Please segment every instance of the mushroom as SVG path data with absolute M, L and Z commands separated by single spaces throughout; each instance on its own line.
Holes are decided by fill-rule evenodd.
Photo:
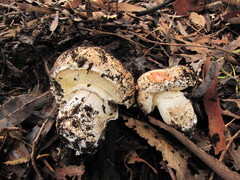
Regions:
M 184 66 L 179 65 L 169 68 L 164 69 L 160 69 L 149 71 L 141 75 L 137 81 L 138 91 L 138 95 L 137 99 L 138 103 L 143 111 L 147 114 L 153 111 L 153 109 L 157 106 L 163 120 L 166 123 L 181 129 L 183 131 L 187 131 L 191 129 L 197 122 L 197 118 L 194 112 L 191 102 L 186 98 L 181 90 L 186 88 L 195 84 L 195 74 L 193 70 Z
M 118 108 L 117 103 L 129 107 L 134 103 L 134 98 L 135 88 L 134 79 L 130 72 L 127 71 L 117 59 L 110 55 L 103 49 L 99 47 L 77 47 L 66 51 L 58 57 L 50 73 L 51 81 L 51 88 L 54 95 L 59 106 L 59 111 L 57 117 L 57 121 L 56 125 L 59 133 L 63 138 L 67 140 L 67 146 L 72 149 L 76 150 L 76 154 L 89 153 L 94 153 L 96 150 L 101 140 L 104 139 L 104 132 L 106 125 L 110 120 L 114 120 L 118 118 Z

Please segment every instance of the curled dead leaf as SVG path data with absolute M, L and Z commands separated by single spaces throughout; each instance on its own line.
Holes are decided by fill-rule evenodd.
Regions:
M 192 12 L 198 12 L 203 10 L 204 8 L 204 0 L 176 0 L 173 4 L 174 8 L 174 12 L 175 11 L 177 15 L 184 15 L 184 16 L 188 15 Z
M 53 20 L 50 26 L 50 30 L 52 35 L 53 33 L 56 29 L 58 25 L 59 19 L 59 15 L 58 11 L 57 11 Z
M 199 14 L 195 12 L 191 12 L 189 18 L 192 22 L 198 25 L 198 26 L 205 27 L 206 23 L 206 21 L 204 17 L 205 16 L 199 15 Z
M 137 162 L 142 162 L 149 166 L 154 172 L 156 174 L 158 173 L 156 169 L 146 161 L 138 156 L 138 154 L 134 151 L 130 151 L 128 155 L 127 156 L 127 160 L 126 158 L 127 164 L 135 164 Z
M 4 164 L 9 165 L 17 165 L 29 162 L 30 158 L 31 157 L 23 157 L 19 158 L 12 160 L 4 162 Z
M 81 176 L 84 174 L 85 170 L 84 171 L 85 167 L 86 166 L 82 165 L 80 166 L 68 166 L 61 168 L 55 170 L 54 175 L 57 178 L 55 179 L 67 180 L 67 177 L 65 176 L 72 177 L 76 177 L 74 178 L 78 177 L 78 179 L 81 179 Z

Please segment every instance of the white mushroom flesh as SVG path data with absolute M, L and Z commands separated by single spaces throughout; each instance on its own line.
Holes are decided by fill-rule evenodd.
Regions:
M 61 136 L 65 138 L 68 141 L 67 146 L 77 151 L 76 154 L 89 153 L 95 152 L 100 140 L 104 138 L 104 132 L 107 122 L 118 118 L 118 108 L 116 104 L 126 105 L 128 107 L 134 103 L 134 98 L 135 88 L 134 79 L 130 73 L 124 69 L 120 62 L 104 50 L 98 47 L 78 47 L 69 50 L 60 55 L 58 59 L 57 59 L 51 72 L 51 88 L 54 95 L 59 106 L 59 113 L 57 117 L 57 128 Z
M 103 100 L 103 99 L 93 92 L 86 90 L 79 90 L 73 95 L 64 108 L 59 111 L 58 118 L 59 127 L 58 128 L 60 133 L 64 137 L 70 142 L 69 146 L 73 149 L 77 150 L 78 154 L 81 154 L 80 150 L 85 149 L 86 154 L 88 152 L 94 151 L 98 145 L 98 141 L 103 137 L 104 130 L 108 121 L 112 120 L 117 119 L 118 115 L 118 110 L 116 105 L 112 104 L 108 104 L 108 102 Z
M 163 120 L 169 125 L 171 125 L 179 128 L 184 131 L 189 131 L 197 122 L 197 118 L 191 103 L 190 100 L 187 99 L 182 92 L 178 91 L 166 91 L 155 95 L 154 100 L 154 106 L 157 106 Z

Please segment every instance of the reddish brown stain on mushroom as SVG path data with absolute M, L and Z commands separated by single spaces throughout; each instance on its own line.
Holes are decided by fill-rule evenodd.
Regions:
M 172 81 L 173 79 L 171 75 L 167 72 L 161 71 L 163 72 L 151 72 L 149 76 L 147 77 L 150 81 L 157 82 L 162 82 L 168 80 L 168 81 Z

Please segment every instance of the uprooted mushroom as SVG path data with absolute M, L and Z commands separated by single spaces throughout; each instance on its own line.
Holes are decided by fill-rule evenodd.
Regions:
M 147 114 L 153 111 L 153 109 L 157 106 L 163 120 L 168 124 L 179 128 L 184 131 L 190 130 L 197 122 L 197 118 L 194 112 L 191 102 L 186 98 L 181 90 L 194 85 L 196 81 L 195 80 L 195 72 L 191 69 L 185 66 L 175 66 L 173 67 L 164 69 L 160 69 L 149 71 L 140 76 L 137 82 L 138 92 L 138 97 L 137 101 L 143 111 Z
M 57 128 L 61 136 L 67 140 L 68 147 L 76 150 L 76 154 L 89 153 L 94 153 L 99 144 L 100 140 L 104 138 L 104 132 L 106 125 L 110 120 L 114 120 L 118 118 L 118 108 L 117 104 L 125 105 L 129 108 L 134 102 L 134 96 L 135 90 L 134 79 L 130 72 L 127 71 L 117 59 L 110 55 L 103 49 L 99 47 L 78 47 L 66 51 L 59 56 L 54 65 L 51 71 L 51 88 L 54 95 L 59 106 L 59 112 L 57 116 Z

